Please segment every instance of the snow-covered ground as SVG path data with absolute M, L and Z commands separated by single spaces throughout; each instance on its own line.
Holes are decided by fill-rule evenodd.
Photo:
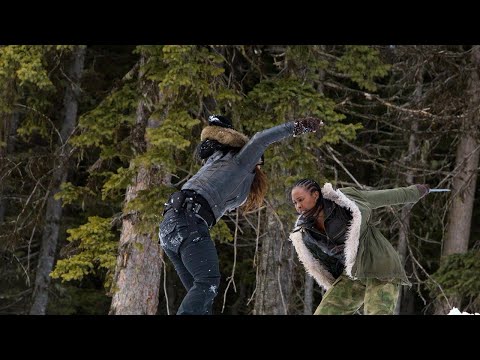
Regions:
M 473 314 L 466 312 L 460 312 L 460 310 L 459 310 L 455 307 L 453 308 L 452 308 L 448 315 L 480 315 L 479 313 L 475 313 Z

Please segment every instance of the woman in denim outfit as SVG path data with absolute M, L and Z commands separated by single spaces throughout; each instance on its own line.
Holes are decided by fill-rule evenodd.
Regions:
M 197 173 L 184 184 L 181 190 L 173 194 L 166 204 L 163 220 L 160 225 L 160 244 L 172 262 L 187 292 L 176 314 L 211 314 L 213 301 L 217 294 L 220 281 L 219 261 L 215 247 L 208 230 L 228 211 L 232 211 L 241 205 L 245 212 L 257 208 L 262 204 L 266 190 L 266 178 L 260 167 L 265 149 L 271 144 L 291 136 L 297 136 L 310 132 L 314 132 L 323 124 L 318 118 L 305 118 L 279 125 L 257 133 L 249 140 L 245 135 L 233 129 L 230 120 L 224 116 L 212 115 L 209 119 L 209 126 L 203 129 L 201 135 L 201 143 L 197 148 L 197 155 L 205 162 Z

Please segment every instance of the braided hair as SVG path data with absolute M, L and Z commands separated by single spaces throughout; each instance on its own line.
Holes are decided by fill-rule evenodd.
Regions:
M 323 202 L 323 198 L 321 188 L 317 182 L 311 179 L 306 179 L 306 178 L 297 181 L 292 187 L 291 190 L 298 187 L 306 190 L 311 194 L 318 190 L 319 196 L 314 207 L 303 214 L 304 219 L 308 221 L 316 219 L 316 218 L 324 208 Z

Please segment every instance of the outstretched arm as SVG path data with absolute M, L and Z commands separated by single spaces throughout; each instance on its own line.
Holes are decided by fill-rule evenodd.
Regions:
M 372 209 L 384 206 L 408 203 L 415 203 L 428 193 L 428 188 L 425 193 L 422 188 L 421 188 L 416 185 L 411 185 L 413 186 L 395 188 L 395 189 L 380 190 L 366 191 L 359 191 L 364 198 L 369 202 Z
M 249 141 L 239 152 L 236 157 L 238 162 L 243 164 L 248 168 L 253 168 L 269 145 L 273 143 L 281 140 L 290 136 L 296 136 L 311 132 L 315 132 L 323 123 L 320 119 L 309 117 L 290 122 L 285 123 L 257 133 Z

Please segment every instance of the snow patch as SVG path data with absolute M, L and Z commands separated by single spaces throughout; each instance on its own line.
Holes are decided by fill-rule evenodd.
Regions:
M 475 313 L 473 314 L 466 312 L 460 312 L 460 310 L 455 307 L 453 308 L 452 308 L 448 314 L 449 315 L 480 315 L 479 313 Z

